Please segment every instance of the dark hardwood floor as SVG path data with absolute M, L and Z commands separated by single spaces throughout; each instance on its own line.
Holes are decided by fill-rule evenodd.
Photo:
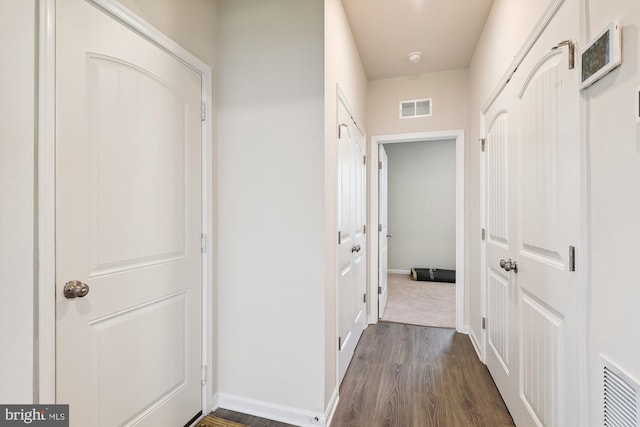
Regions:
M 453 330 L 392 323 L 381 322 L 366 329 L 356 349 L 355 354 L 340 389 L 340 400 L 330 427 L 491 427 L 514 426 L 512 419 L 486 367 L 479 361 L 468 337 Z M 284 427 L 289 425 L 221 409 L 214 412 L 219 417 L 254 427 Z
M 454 330 L 381 322 L 366 328 L 340 389 L 340 399 L 331 427 L 397 427 L 415 427 L 514 426 L 512 419 L 486 367 L 479 361 L 468 336 L 458 333 Z

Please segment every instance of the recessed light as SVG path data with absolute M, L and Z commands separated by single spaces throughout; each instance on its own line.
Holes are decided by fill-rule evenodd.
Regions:
M 409 61 L 410 62 L 414 64 L 419 62 L 420 61 L 422 56 L 422 52 L 416 52 L 418 51 L 409 53 L 407 57 Z

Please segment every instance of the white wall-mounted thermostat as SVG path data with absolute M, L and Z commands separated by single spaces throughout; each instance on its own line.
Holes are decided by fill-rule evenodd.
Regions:
M 619 21 L 616 20 L 611 23 L 590 42 L 581 52 L 581 88 L 586 88 L 590 86 L 606 74 L 621 64 L 621 29 Z

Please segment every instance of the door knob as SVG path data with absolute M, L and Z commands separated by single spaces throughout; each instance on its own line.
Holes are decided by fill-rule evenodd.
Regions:
M 80 298 L 85 297 L 89 292 L 89 286 L 85 283 L 78 281 L 74 280 L 66 283 L 66 284 L 63 290 L 64 295 L 66 299 Z
M 387 234 L 386 236 L 387 238 L 391 238 L 393 236 L 391 234 Z
M 518 272 L 517 262 L 510 259 L 506 260 L 502 259 L 500 261 L 500 267 L 504 269 L 505 271 L 509 271 L 513 270 L 515 274 L 516 273 Z
M 352 254 L 353 253 L 358 251 L 357 246 L 355 245 L 353 245 L 351 249 Z

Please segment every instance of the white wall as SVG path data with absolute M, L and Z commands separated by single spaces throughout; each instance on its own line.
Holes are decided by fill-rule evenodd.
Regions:
M 36 12 L 35 1 L 15 0 L 1 0 L 0 5 L 0 101 L 0 402 L 5 404 L 34 402 L 35 397 L 33 384 L 34 378 L 34 262 L 35 214 L 34 210 L 35 114 L 35 38 Z
M 140 16 L 152 25 L 213 68 L 215 63 L 215 20 L 217 0 L 191 0 L 187 1 L 181 0 L 117 0 L 122 4 Z
M 385 149 L 388 156 L 388 216 L 389 232 L 393 237 L 389 239 L 388 254 L 388 268 L 392 270 L 409 270 L 414 267 L 456 269 L 456 214 L 456 197 L 455 178 L 456 174 L 455 153 L 455 140 L 438 140 L 434 141 L 385 144 Z
M 467 68 L 447 71 L 389 79 L 375 80 L 369 82 L 367 90 L 367 114 L 368 132 L 370 136 L 402 133 L 421 132 L 461 129 L 467 129 L 469 120 L 469 85 Z M 423 98 L 432 98 L 432 116 L 419 118 L 405 119 L 399 118 L 399 101 Z
M 602 425 L 602 381 L 598 354 L 602 353 L 640 382 L 640 342 L 638 338 L 638 305 L 640 301 L 640 284 L 638 268 L 640 257 L 640 126 L 634 119 L 637 109 L 640 81 L 640 2 L 627 0 L 596 1 L 586 0 L 586 15 L 583 23 L 584 45 L 614 19 L 620 19 L 622 26 L 623 64 L 582 93 L 585 102 L 588 160 L 587 169 L 589 180 L 590 257 L 589 334 L 590 404 L 592 425 Z
M 322 2 L 310 0 L 221 0 L 218 6 L 218 45 L 216 93 L 218 98 L 218 187 L 219 217 L 217 278 L 219 289 L 218 320 L 219 360 L 218 365 L 221 406 L 241 405 L 250 399 L 253 405 L 265 410 L 277 407 L 320 415 L 324 414 L 325 358 L 325 291 L 327 263 L 325 259 L 324 66 L 323 55 L 324 11 Z
M 327 410 L 338 389 L 336 356 L 337 352 L 336 297 L 337 271 L 336 235 L 337 229 L 337 144 L 338 108 L 337 89 L 338 85 L 350 104 L 352 114 L 367 131 L 365 122 L 367 81 L 344 11 L 341 0 L 324 0 L 325 20 L 324 24 L 325 86 L 324 96 L 325 110 L 325 189 L 325 250 L 326 268 L 325 295 L 325 341 L 324 345 L 325 373 L 324 405 Z
M 396 78 L 370 81 L 367 88 L 367 111 L 368 135 L 372 136 L 422 132 L 431 132 L 455 130 L 465 130 L 465 148 L 472 144 L 473 138 L 469 138 L 467 132 L 469 125 L 470 100 L 469 69 L 457 69 L 433 73 Z M 432 116 L 419 118 L 405 119 L 399 118 L 399 102 L 404 100 L 432 98 Z M 469 292 L 465 291 L 462 324 L 467 326 L 469 317 Z M 469 174 L 465 171 L 465 199 L 464 204 L 468 206 L 468 196 Z M 465 224 L 465 251 L 468 252 L 469 240 L 469 229 Z M 372 187 L 369 181 L 368 188 L 369 201 L 372 196 L 372 191 L 377 191 L 377 186 Z M 465 253 L 465 264 L 462 268 L 466 271 L 470 269 L 467 253 Z M 464 288 L 469 288 L 469 274 L 464 274 Z M 468 207 L 464 214 L 465 222 L 469 212 Z M 375 233 L 371 233 L 368 238 L 377 237 Z

